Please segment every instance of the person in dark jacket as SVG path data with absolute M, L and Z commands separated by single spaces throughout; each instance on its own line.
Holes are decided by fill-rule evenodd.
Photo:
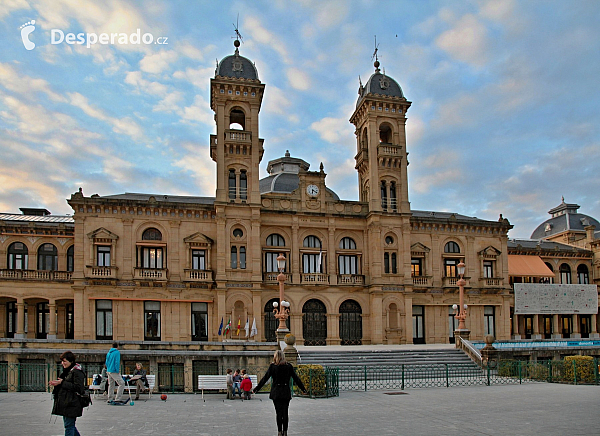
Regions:
M 254 393 L 258 392 L 271 377 L 271 389 L 269 398 L 273 401 L 276 412 L 276 419 L 278 431 L 278 436 L 287 436 L 288 424 L 288 412 L 291 396 L 290 379 L 293 379 L 295 384 L 306 394 L 306 389 L 291 364 L 287 363 L 283 351 L 277 350 L 274 355 L 273 363 L 269 367 L 265 375 L 253 390 Z
M 82 416 L 83 411 L 78 394 L 83 394 L 85 390 L 85 376 L 80 365 L 76 363 L 76 356 L 70 351 L 65 351 L 60 357 L 63 370 L 57 380 L 50 381 L 49 385 L 54 387 L 53 392 L 54 402 L 52 414 L 62 416 L 65 430 L 65 436 L 79 436 L 80 434 L 75 426 L 77 417 Z

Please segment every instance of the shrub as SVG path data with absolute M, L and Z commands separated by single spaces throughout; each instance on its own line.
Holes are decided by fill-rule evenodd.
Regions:
M 547 380 L 549 375 L 548 366 L 540 363 L 530 363 L 527 368 L 527 378 L 535 380 Z
M 325 371 L 322 365 L 307 365 L 299 365 L 297 369 L 297 374 L 301 380 L 311 396 L 326 396 L 327 391 Z M 300 393 L 300 392 L 296 385 L 294 388 L 296 393 Z
M 594 358 L 590 356 L 567 356 L 564 358 L 563 377 L 563 381 L 570 383 L 595 383 L 595 377 Z

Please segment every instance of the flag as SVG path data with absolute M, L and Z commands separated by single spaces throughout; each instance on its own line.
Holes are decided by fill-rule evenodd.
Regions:
M 322 273 L 322 247 L 320 247 L 319 255 L 318 260 L 318 273 Z
M 223 324 L 223 316 L 222 318 L 218 332 L 218 335 L 221 335 L 222 334 Z
M 253 320 L 252 328 L 250 333 L 250 337 L 257 335 L 258 331 L 257 332 L 255 317 Z
M 238 320 L 236 335 L 239 336 L 240 332 L 241 321 L 239 317 Z
M 245 337 L 248 337 L 250 332 L 248 331 L 250 330 L 249 323 L 249 318 L 247 318 L 247 321 L 245 325 L 244 329 L 246 332 Z
M 225 327 L 224 335 L 226 336 L 229 332 L 231 328 L 231 318 L 229 318 L 229 320 L 226 326 Z

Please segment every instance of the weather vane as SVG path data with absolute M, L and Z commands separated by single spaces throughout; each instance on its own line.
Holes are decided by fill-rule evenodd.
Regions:
M 376 39 L 376 35 L 374 36 L 375 40 L 375 47 L 374 52 L 372 56 L 372 60 L 378 61 L 378 48 L 379 44 L 377 44 Z
M 234 27 L 234 29 L 236 36 L 236 41 L 241 41 L 243 44 L 243 38 L 240 32 L 239 31 L 239 14 L 238 12 L 236 23 L 234 24 L 232 23 Z

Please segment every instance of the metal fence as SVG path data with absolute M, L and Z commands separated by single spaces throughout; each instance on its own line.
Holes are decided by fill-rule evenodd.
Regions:
M 339 391 L 362 391 L 382 389 L 395 389 L 466 386 L 481 385 L 520 384 L 530 382 L 555 382 L 577 384 L 591 384 L 600 385 L 598 358 L 586 362 L 564 361 L 548 361 L 537 363 L 518 361 L 501 361 L 497 368 L 482 368 L 469 364 L 439 364 L 371 366 L 345 366 L 339 368 Z

